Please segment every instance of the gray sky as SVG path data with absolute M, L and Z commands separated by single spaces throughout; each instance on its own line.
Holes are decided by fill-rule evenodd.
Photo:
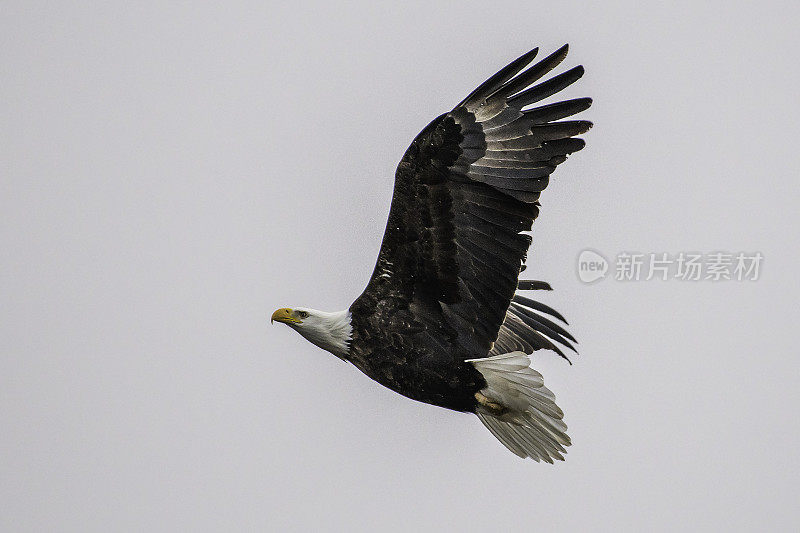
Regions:
M 513 528 L 552 531 L 794 530 L 800 525 L 797 496 L 799 469 L 797 322 L 798 126 L 797 3 L 687 2 L 667 7 L 637 2 L 529 2 L 338 6 L 227 2 L 219 6 L 139 2 L 49 7 L 33 2 L 3 2 L 0 18 L 0 245 L 0 530 L 58 530 L 220 531 L 324 528 L 488 531 Z M 543 197 L 527 274 L 557 288 L 541 298 L 567 315 L 582 350 L 571 367 L 546 352 L 533 358 L 563 408 L 574 444 L 564 463 L 553 466 L 521 461 L 502 447 L 474 417 L 420 404 L 390 392 L 282 326 L 269 327 L 268 316 L 277 307 L 298 305 L 342 310 L 361 292 L 374 264 L 390 200 L 394 166 L 419 130 L 507 62 L 538 44 L 546 54 L 565 42 L 572 44 L 566 66 L 583 63 L 588 73 L 566 96 L 594 96 L 587 148 L 558 169 Z M 765 259 L 757 282 L 660 281 L 580 283 L 575 258 L 587 247 L 612 258 L 621 252 L 761 252 Z

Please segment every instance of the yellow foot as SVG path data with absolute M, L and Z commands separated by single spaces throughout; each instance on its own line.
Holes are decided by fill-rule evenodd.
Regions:
M 485 407 L 494 412 L 494 414 L 501 414 L 507 410 L 504 406 L 493 401 L 480 392 L 476 392 L 474 395 L 479 404 Z

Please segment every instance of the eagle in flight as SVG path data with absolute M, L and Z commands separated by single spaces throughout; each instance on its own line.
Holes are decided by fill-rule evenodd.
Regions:
M 561 460 L 570 441 L 561 411 L 541 375 L 530 367 L 529 355 L 540 349 L 549 349 L 567 359 L 559 345 L 574 351 L 574 338 L 556 321 L 567 322 L 557 311 L 519 292 L 551 288 L 546 282 L 519 279 L 532 238 L 527 234 L 539 212 L 539 198 L 555 168 L 586 144 L 577 137 L 591 128 L 590 121 L 564 119 L 591 107 L 591 98 L 579 98 L 532 107 L 580 79 L 584 71 L 581 65 L 537 83 L 567 57 L 567 45 L 526 69 L 538 53 L 538 48 L 526 53 L 492 76 L 450 111 L 434 119 L 413 141 L 398 165 L 388 221 L 374 271 L 363 293 L 345 311 L 327 312 L 301 307 L 277 309 L 271 319 L 288 325 L 312 343 L 353 364 L 373 380 L 409 398 L 458 411 L 473 413 L 515 455 L 546 461 Z

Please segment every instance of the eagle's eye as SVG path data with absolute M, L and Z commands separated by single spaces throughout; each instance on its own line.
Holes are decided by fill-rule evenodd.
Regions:
M 308 317 L 309 315 L 309 313 L 305 311 L 299 311 L 298 314 L 300 318 L 304 319 Z

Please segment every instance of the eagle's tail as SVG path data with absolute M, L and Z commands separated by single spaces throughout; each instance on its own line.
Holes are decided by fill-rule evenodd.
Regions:
M 530 361 L 525 353 L 517 351 L 481 359 L 468 360 L 480 371 L 487 383 L 487 387 L 476 394 L 479 404 L 476 414 L 484 425 L 511 451 L 522 458 L 529 457 L 538 462 L 542 460 L 553 464 L 553 459 L 564 460 L 565 446 L 572 444 L 566 433 L 567 427 L 562 420 L 564 412 L 556 405 L 554 395 L 544 384 L 541 374 L 529 367 Z

